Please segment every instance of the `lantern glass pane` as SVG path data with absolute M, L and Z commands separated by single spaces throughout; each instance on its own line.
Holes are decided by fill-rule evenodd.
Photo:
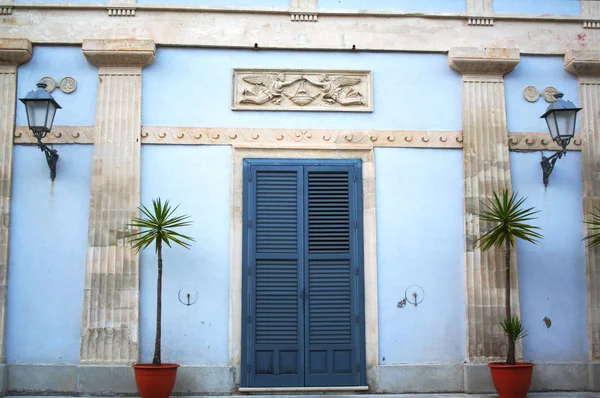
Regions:
M 48 109 L 49 101 L 27 101 L 26 106 L 29 125 L 30 128 L 45 128 L 46 124 L 46 116 Z
M 558 136 L 558 126 L 556 116 L 556 112 L 554 111 L 548 114 L 545 118 L 548 128 L 549 131 L 553 140 L 555 140 Z
M 56 112 L 57 109 L 53 102 L 49 102 L 48 107 L 48 113 L 46 123 L 45 125 L 48 131 L 51 130 Z

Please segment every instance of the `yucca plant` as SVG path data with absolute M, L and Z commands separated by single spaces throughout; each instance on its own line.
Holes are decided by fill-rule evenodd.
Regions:
M 160 198 L 152 200 L 152 209 L 149 209 L 143 205 L 139 207 L 142 217 L 133 217 L 129 226 L 139 230 L 127 236 L 134 249 L 138 252 L 144 249 L 154 242 L 157 255 L 158 274 L 157 281 L 157 306 L 156 329 L 155 347 L 152 365 L 157 366 L 161 366 L 161 321 L 162 299 L 162 272 L 163 268 L 162 251 L 163 243 L 170 247 L 174 243 L 188 249 L 193 238 L 182 234 L 177 231 L 179 228 L 191 225 L 191 221 L 189 221 L 189 215 L 181 215 L 177 216 L 174 214 L 178 207 L 172 208 L 167 200 L 163 202 Z
M 595 212 L 590 213 L 591 220 L 584 220 L 584 223 L 588 225 L 589 234 L 584 239 L 588 241 L 587 243 L 588 247 L 594 247 L 600 245 L 600 209 L 595 207 Z
M 493 197 L 485 205 L 485 210 L 479 215 L 480 220 L 492 223 L 493 227 L 479 238 L 477 242 L 482 251 L 486 251 L 493 247 L 504 248 L 505 286 L 505 319 L 501 325 L 507 334 L 508 340 L 508 349 L 506 361 L 507 366 L 516 364 L 515 351 L 515 342 L 527 334 L 520 320 L 511 314 L 511 283 L 510 268 L 511 250 L 518 238 L 535 244 L 543 236 L 537 232 L 540 228 L 527 223 L 535 219 L 534 215 L 539 212 L 531 208 L 524 208 L 525 198 L 517 198 L 516 193 L 510 194 L 506 188 L 500 197 L 494 192 Z

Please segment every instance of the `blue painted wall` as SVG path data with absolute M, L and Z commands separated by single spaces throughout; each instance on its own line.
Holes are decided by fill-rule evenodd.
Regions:
M 414 11 L 443 12 L 465 12 L 466 8 L 466 0 L 421 0 L 417 1 L 413 0 L 371 0 L 367 2 L 363 0 L 318 0 L 318 7 L 322 9 L 351 9 L 374 10 Z
M 449 68 L 447 55 L 441 54 L 308 52 L 159 48 L 155 63 L 143 69 L 142 125 L 165 126 L 299 128 L 380 129 L 412 129 L 461 130 L 461 75 Z M 374 97 L 374 113 L 231 111 L 232 68 L 253 68 L 360 69 L 373 71 Z
M 229 7 L 266 7 L 285 8 L 289 8 L 290 3 L 289 0 L 215 0 L 138 0 L 137 3 L 144 4 L 181 4 L 214 6 Z
M 89 145 L 58 146 L 60 157 L 54 184 L 50 180 L 48 167 L 43 154 L 35 146 L 16 146 L 14 150 L 13 183 L 12 188 L 7 305 L 6 342 L 6 363 L 31 363 L 38 364 L 79 363 L 81 323 L 87 240 L 93 146 Z
M 524 89 L 529 86 L 534 86 L 541 92 L 549 85 L 564 93 L 564 98 L 578 105 L 578 78 L 564 69 L 564 56 L 521 56 L 521 60 L 513 71 L 505 76 L 505 91 L 508 128 L 509 132 L 548 132 L 545 121 L 540 118 L 550 104 L 541 97 L 535 102 L 531 103 L 525 100 L 523 96 Z
M 230 214 L 230 186 L 231 148 L 226 146 L 192 146 L 144 145 L 142 149 L 142 204 L 151 207 L 152 199 L 157 197 L 168 198 L 175 205 L 180 204 L 179 214 L 189 214 L 194 223 L 183 232 L 196 240 L 190 251 L 180 247 L 166 248 L 163 254 L 163 300 L 162 333 L 163 361 L 199 365 L 228 365 L 229 252 Z M 141 315 L 140 348 L 142 361 L 150 362 L 153 356 L 156 315 L 156 254 L 150 246 L 141 255 Z M 183 288 L 189 288 L 199 293 L 198 301 L 192 306 L 183 305 L 178 298 L 178 291 Z
M 37 89 L 36 85 L 42 77 L 52 77 L 58 84 L 62 78 L 69 76 L 74 78 L 77 82 L 77 88 L 72 94 L 65 94 L 57 88 L 51 94 L 62 107 L 56 114 L 54 125 L 87 126 L 93 126 L 95 122 L 98 76 L 96 67 L 87 61 L 80 47 L 35 46 L 31 60 L 18 68 L 17 98 L 25 97 L 28 92 Z M 16 125 L 27 126 L 27 118 L 24 105 L 18 100 Z
M 462 154 L 460 150 L 389 148 L 376 148 L 375 153 L 376 171 L 379 338 L 379 364 L 433 362 L 462 362 L 465 358 L 465 326 L 464 241 Z M 425 294 L 423 302 L 416 307 L 410 304 L 403 308 L 397 308 L 397 303 L 404 297 L 406 287 L 415 284 L 421 286 Z
M 580 1 L 576 0 L 494 0 L 493 3 L 494 12 L 497 13 L 524 14 L 542 14 L 565 15 L 579 15 L 581 12 Z
M 543 362 L 562 361 L 588 361 L 587 306 L 583 227 L 581 168 L 580 152 L 571 152 L 558 161 L 549 181 L 548 187 L 544 188 L 540 163 L 540 152 L 530 153 L 512 153 L 510 158 L 514 191 L 527 198 L 526 205 L 541 210 L 534 224 L 542 228 L 543 239 L 536 245 L 518 241 L 517 246 L 521 311 L 522 319 L 529 332 L 523 343 L 524 360 Z M 542 320 L 545 316 L 551 319 L 553 325 L 547 329 Z

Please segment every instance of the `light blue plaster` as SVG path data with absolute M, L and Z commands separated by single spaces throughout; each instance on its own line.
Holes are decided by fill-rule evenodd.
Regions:
M 79 362 L 82 307 L 84 285 L 93 147 L 89 145 L 57 145 L 60 157 L 54 183 L 50 180 L 48 167 L 44 155 L 35 146 L 14 146 L 11 208 L 6 333 L 6 363 L 53 364 L 74 364 Z
M 375 148 L 376 177 L 378 290 L 379 344 L 379 364 L 386 365 L 404 363 L 463 362 L 465 358 L 465 337 L 466 329 L 464 270 L 464 237 L 462 155 L 461 150 L 417 149 L 399 148 L 391 149 Z M 425 293 L 423 302 L 416 307 L 410 304 L 400 309 L 396 304 L 403 298 L 408 287 L 415 284 L 422 287 Z
M 227 146 L 193 146 L 143 145 L 142 150 L 142 204 L 151 206 L 153 198 L 169 199 L 174 206 L 180 204 L 177 214 L 190 214 L 193 225 L 180 232 L 195 238 L 190 251 L 174 245 L 172 249 L 165 247 L 163 252 L 162 361 L 196 365 L 228 365 L 229 291 L 230 189 L 231 148 Z M 140 349 L 142 362 L 150 362 L 153 356 L 156 319 L 156 295 L 157 259 L 153 247 L 148 247 L 141 255 L 141 278 Z M 179 302 L 178 291 L 187 287 L 200 295 L 196 304 L 187 306 Z M 182 298 L 187 303 L 185 292 Z
M 281 128 L 373 129 L 461 130 L 461 75 L 449 68 L 446 54 L 310 52 L 159 48 L 155 63 L 143 69 L 142 124 L 149 126 L 244 127 Z M 341 70 L 356 69 L 373 70 L 374 98 L 374 113 L 255 111 L 231 111 L 232 68 L 263 68 L 336 69 Z
M 564 93 L 564 99 L 569 100 L 578 106 L 578 82 L 577 77 L 566 71 L 564 67 L 564 56 L 521 56 L 521 59 L 513 71 L 505 76 L 505 89 L 508 129 L 509 132 L 548 132 L 547 126 L 544 120 L 540 118 L 550 104 L 541 97 L 535 102 L 531 103 L 525 100 L 523 94 L 525 87 L 534 86 L 541 92 L 549 85 Z
M 466 1 L 464 0 L 373 0 L 367 2 L 363 0 L 318 0 L 318 7 L 322 9 L 351 9 L 374 10 L 384 10 L 405 11 L 410 12 L 414 11 L 431 12 L 466 12 Z
M 580 0 L 498 0 L 494 0 L 493 5 L 494 13 L 503 14 L 540 14 L 563 15 L 580 15 L 581 11 Z
M 192 5 L 211 6 L 234 7 L 262 7 L 285 8 L 289 8 L 290 4 L 289 0 L 226 0 L 228 1 L 220 0 L 138 0 L 137 3 L 142 4 L 185 4 Z
M 25 97 L 28 92 L 37 89 L 36 84 L 44 77 L 52 77 L 58 84 L 62 78 L 69 76 L 74 78 L 77 83 L 77 88 L 72 94 L 65 94 L 57 88 L 51 94 L 62 107 L 56 114 L 54 125 L 85 126 L 93 126 L 95 122 L 95 116 L 97 96 L 98 75 L 96 67 L 87 61 L 80 47 L 35 46 L 32 59 L 18 68 L 18 75 L 17 94 L 18 98 Z M 27 126 L 27 118 L 24 105 L 19 100 L 17 104 L 16 125 L 21 126 Z
M 525 203 L 527 207 L 534 207 L 539 210 L 538 217 L 532 224 L 539 226 L 544 237 L 537 245 L 520 241 L 517 244 L 521 314 L 524 325 L 529 332 L 523 343 L 524 360 L 543 362 L 588 361 L 587 303 L 582 214 L 581 156 L 579 152 L 571 152 L 557 162 L 549 181 L 548 187 L 544 188 L 540 163 L 540 153 L 514 153 L 510 155 L 513 190 L 528 198 Z M 553 322 L 548 329 L 543 322 L 545 316 Z

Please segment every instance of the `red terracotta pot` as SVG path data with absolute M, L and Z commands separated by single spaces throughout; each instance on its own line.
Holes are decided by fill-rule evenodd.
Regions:
M 500 398 L 525 398 L 529 390 L 532 378 L 534 363 L 521 362 L 514 365 L 507 365 L 504 363 L 489 363 L 488 365 L 490 368 L 494 385 L 497 392 Z
M 176 364 L 164 363 L 160 366 L 154 366 L 150 364 L 135 364 L 133 365 L 137 387 L 140 394 L 141 398 L 168 398 L 175 384 L 177 369 L 180 365 Z

